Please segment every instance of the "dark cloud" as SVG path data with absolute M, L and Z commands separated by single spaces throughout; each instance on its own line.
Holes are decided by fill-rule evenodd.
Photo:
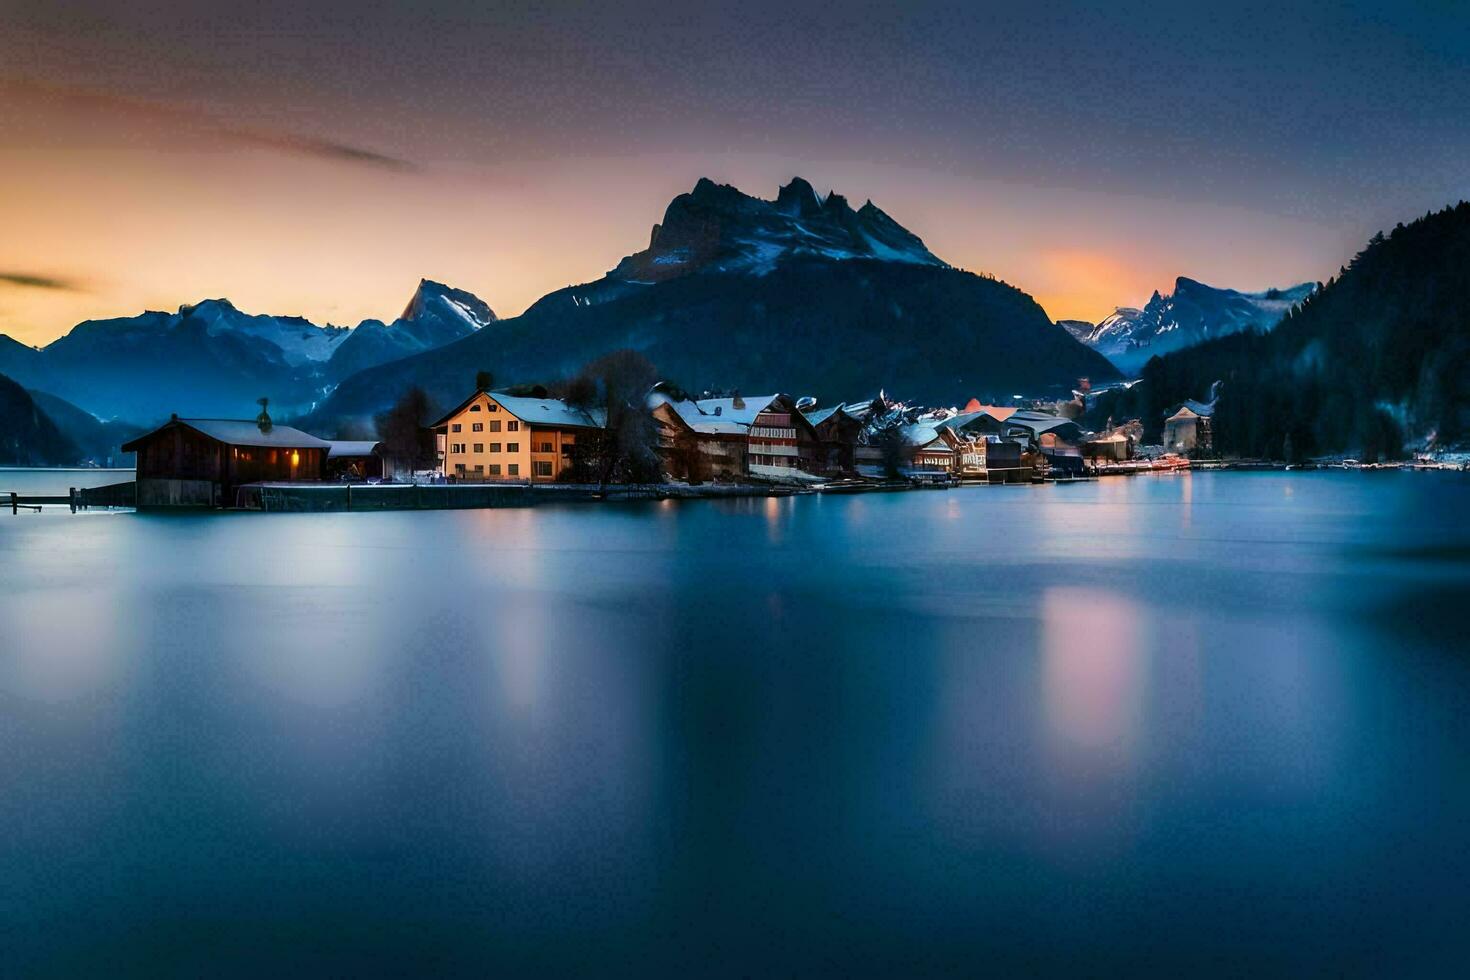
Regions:
M 323 139 L 240 129 L 222 130 L 228 137 L 250 144 L 327 160 L 374 167 L 402 173 L 416 173 L 422 170 L 421 166 L 413 162 L 359 147 Z
M 0 285 L 35 288 L 45 290 L 75 292 L 82 291 L 82 287 L 73 281 L 51 277 L 18 272 L 0 270 Z
M 361 147 L 324 138 L 283 131 L 238 126 L 200 109 L 118 95 L 97 89 L 58 85 L 22 78 L 0 78 L 0 92 L 7 90 L 88 111 L 101 112 L 114 117 L 121 115 L 179 127 L 229 142 L 270 149 L 280 152 L 351 165 L 372 167 L 399 173 L 417 173 L 423 169 L 418 163 Z

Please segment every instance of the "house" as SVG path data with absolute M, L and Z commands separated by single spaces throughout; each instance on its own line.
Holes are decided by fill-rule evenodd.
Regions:
M 1135 449 L 1141 437 L 1141 427 L 1135 423 L 1129 426 L 1123 426 L 1106 430 L 1087 439 L 1082 446 L 1083 456 L 1094 463 L 1106 463 L 1123 462 L 1133 458 Z
M 472 482 L 519 482 L 546 483 L 556 481 L 571 464 L 576 443 L 603 426 L 593 414 L 554 398 L 514 396 L 499 392 L 477 391 L 431 426 L 438 441 L 444 445 L 444 474 L 454 480 Z
M 1213 448 L 1213 423 L 1214 403 L 1205 403 L 1194 401 L 1186 401 L 1164 421 L 1163 436 L 1164 449 L 1169 452 L 1181 453 L 1193 451 L 1210 452 Z
M 372 440 L 360 441 L 331 440 L 326 458 L 325 479 L 341 482 L 351 482 L 372 479 L 381 479 L 384 474 L 384 462 L 380 453 L 381 443 Z
M 849 412 L 844 403 L 826 408 L 809 410 L 803 413 L 816 432 L 822 446 L 823 454 L 821 461 L 824 472 L 831 474 L 849 474 L 855 472 L 855 452 L 863 427 L 863 421 Z
M 121 446 L 123 452 L 137 453 L 137 504 L 139 508 L 174 506 L 233 506 L 239 486 L 259 482 L 318 481 L 323 478 L 330 443 L 294 428 L 273 424 L 264 412 L 257 421 L 171 417 L 167 423 Z
M 960 467 L 957 475 L 962 479 L 992 483 L 1019 483 L 1030 482 L 1031 466 L 1023 464 L 1023 445 L 1019 442 L 1004 439 L 996 435 L 980 435 L 972 437 L 956 436 L 963 440 Z
M 657 441 L 656 448 L 665 472 L 670 478 L 695 484 L 713 481 L 738 481 L 746 476 L 748 434 L 744 426 L 722 419 L 701 420 L 696 413 L 688 413 L 695 420 L 693 425 L 674 402 L 657 393 L 650 400 L 651 412 L 655 425 Z
M 949 482 L 960 470 L 963 441 L 945 421 L 929 419 L 920 421 L 898 421 L 889 423 L 888 434 L 896 431 L 899 444 L 897 448 L 902 457 L 897 467 L 899 476 L 916 482 L 935 483 Z M 877 479 L 889 478 L 890 461 L 883 445 L 884 433 L 870 428 L 856 454 L 856 469 L 861 476 Z
M 691 431 L 695 450 L 690 464 L 698 477 L 714 479 L 744 476 L 783 481 L 808 481 L 825 472 L 825 450 L 814 428 L 801 413 L 790 396 L 781 394 L 745 397 L 738 394 L 729 397 L 701 399 L 676 399 L 661 391 L 649 396 L 655 418 L 671 436 L 677 429 L 670 413 L 675 414 Z

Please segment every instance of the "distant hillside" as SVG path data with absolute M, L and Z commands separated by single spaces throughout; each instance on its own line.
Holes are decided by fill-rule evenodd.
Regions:
M 601 280 L 552 292 L 519 317 L 438 350 L 372 369 L 346 379 L 317 414 L 319 420 L 360 420 L 390 404 L 408 384 L 420 384 L 443 405 L 458 402 L 482 368 L 504 383 L 557 379 L 609 350 L 627 347 L 641 351 L 668 377 L 692 390 L 738 387 L 747 390 L 776 388 L 828 398 L 851 398 L 885 388 L 941 402 L 962 402 L 974 395 L 1069 390 L 1082 375 L 1101 382 L 1120 376 L 1113 366 L 1051 322 L 1030 296 L 1003 282 L 950 268 L 871 202 L 854 211 L 840 195 L 818 196 L 798 178 L 766 202 L 705 180 L 672 202 L 645 250 L 628 257 Z
M 0 374 L 0 465 L 39 466 L 73 464 L 81 457 L 78 447 L 64 435 L 24 388 L 8 377 Z
M 1373 458 L 1398 456 L 1406 447 L 1462 444 L 1470 440 L 1470 203 L 1463 202 L 1374 238 L 1342 272 L 1269 333 L 1247 332 L 1216 340 L 1150 361 L 1142 371 L 1142 382 L 1126 392 L 1110 392 L 1093 400 L 1088 421 L 1141 417 L 1151 437 L 1158 432 L 1164 414 L 1187 398 L 1204 398 L 1214 380 L 1223 381 L 1214 423 L 1216 443 L 1224 453 L 1282 458 L 1288 445 L 1295 456 L 1348 452 Z
M 1068 321 L 1064 326 L 1079 340 L 1098 351 L 1126 373 L 1133 375 L 1151 358 L 1206 341 L 1250 329 L 1271 330 L 1293 306 L 1305 300 L 1316 288 L 1314 283 L 1303 283 L 1292 287 L 1251 293 L 1210 286 L 1185 277 L 1177 277 L 1173 291 L 1165 295 L 1155 291 L 1144 309 L 1122 307 L 1083 333 L 1081 321 Z
M 276 411 L 307 410 L 340 379 L 364 368 L 437 347 L 465 337 L 496 319 L 489 307 L 471 294 L 423 279 L 411 297 L 403 316 L 389 324 L 370 319 L 355 329 L 316 325 L 300 317 L 247 314 L 221 298 L 183 306 L 176 313 L 146 312 L 137 316 L 86 321 L 39 352 L 0 335 L 0 369 L 27 387 L 48 392 L 100 416 L 147 423 L 177 412 L 199 415 L 236 415 L 253 412 L 256 398 L 269 397 Z
M 121 452 L 120 446 L 145 431 L 143 427 L 120 421 L 103 421 L 82 409 L 58 397 L 42 391 L 30 390 L 30 394 L 40 409 L 55 423 L 57 427 L 78 449 L 78 461 L 115 466 L 129 466 L 134 464 L 134 454 Z

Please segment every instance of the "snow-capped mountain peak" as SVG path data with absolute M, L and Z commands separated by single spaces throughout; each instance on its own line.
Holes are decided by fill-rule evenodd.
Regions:
M 869 201 L 855 211 L 844 196 L 831 190 L 824 198 L 804 178 L 796 177 L 780 189 L 774 202 L 749 196 L 734 188 L 701 177 L 691 192 L 677 196 L 669 205 L 661 222 L 653 227 L 648 248 L 625 258 L 613 272 L 611 278 L 632 283 L 655 282 L 702 271 L 768 273 L 779 263 L 795 258 L 835 261 L 862 259 L 939 266 L 945 266 L 918 238 Z
M 1083 336 L 1075 327 L 1068 326 L 1069 332 L 1101 353 L 1126 372 L 1138 371 L 1151 357 L 1187 347 L 1212 338 L 1251 329 L 1269 330 L 1275 327 L 1291 307 L 1309 297 L 1317 286 L 1306 282 L 1289 288 L 1249 292 L 1210 286 L 1182 275 L 1175 280 L 1173 291 L 1165 295 L 1156 290 L 1143 308 L 1119 307 Z

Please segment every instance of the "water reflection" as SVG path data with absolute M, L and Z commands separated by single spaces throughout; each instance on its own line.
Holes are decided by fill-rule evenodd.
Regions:
M 1130 766 L 1136 762 L 1146 700 L 1150 652 L 1146 645 L 1146 610 L 1121 595 L 1097 589 L 1051 587 L 1041 597 L 1043 701 L 1053 763 L 1066 773 L 1084 772 L 1102 763 Z
M 933 973 L 1114 974 L 1158 954 L 1273 949 L 1280 972 L 1311 973 L 1327 948 L 1354 973 L 1387 973 L 1382 951 L 1425 951 L 1408 972 L 1450 976 L 1466 952 L 1459 912 L 1470 900 L 1470 783 L 1470 668 L 1462 654 L 1470 484 L 1425 477 L 1302 476 L 1289 497 L 1280 476 L 1199 475 L 1054 487 L 468 512 L 146 518 L 0 517 L 0 598 L 0 915 L 7 974 L 208 973 L 223 949 L 248 974 L 318 951 L 312 974 L 407 972 L 598 973 L 632 964 L 650 974 L 911 972 L 915 948 Z M 208 914 L 209 948 L 154 961 Z

